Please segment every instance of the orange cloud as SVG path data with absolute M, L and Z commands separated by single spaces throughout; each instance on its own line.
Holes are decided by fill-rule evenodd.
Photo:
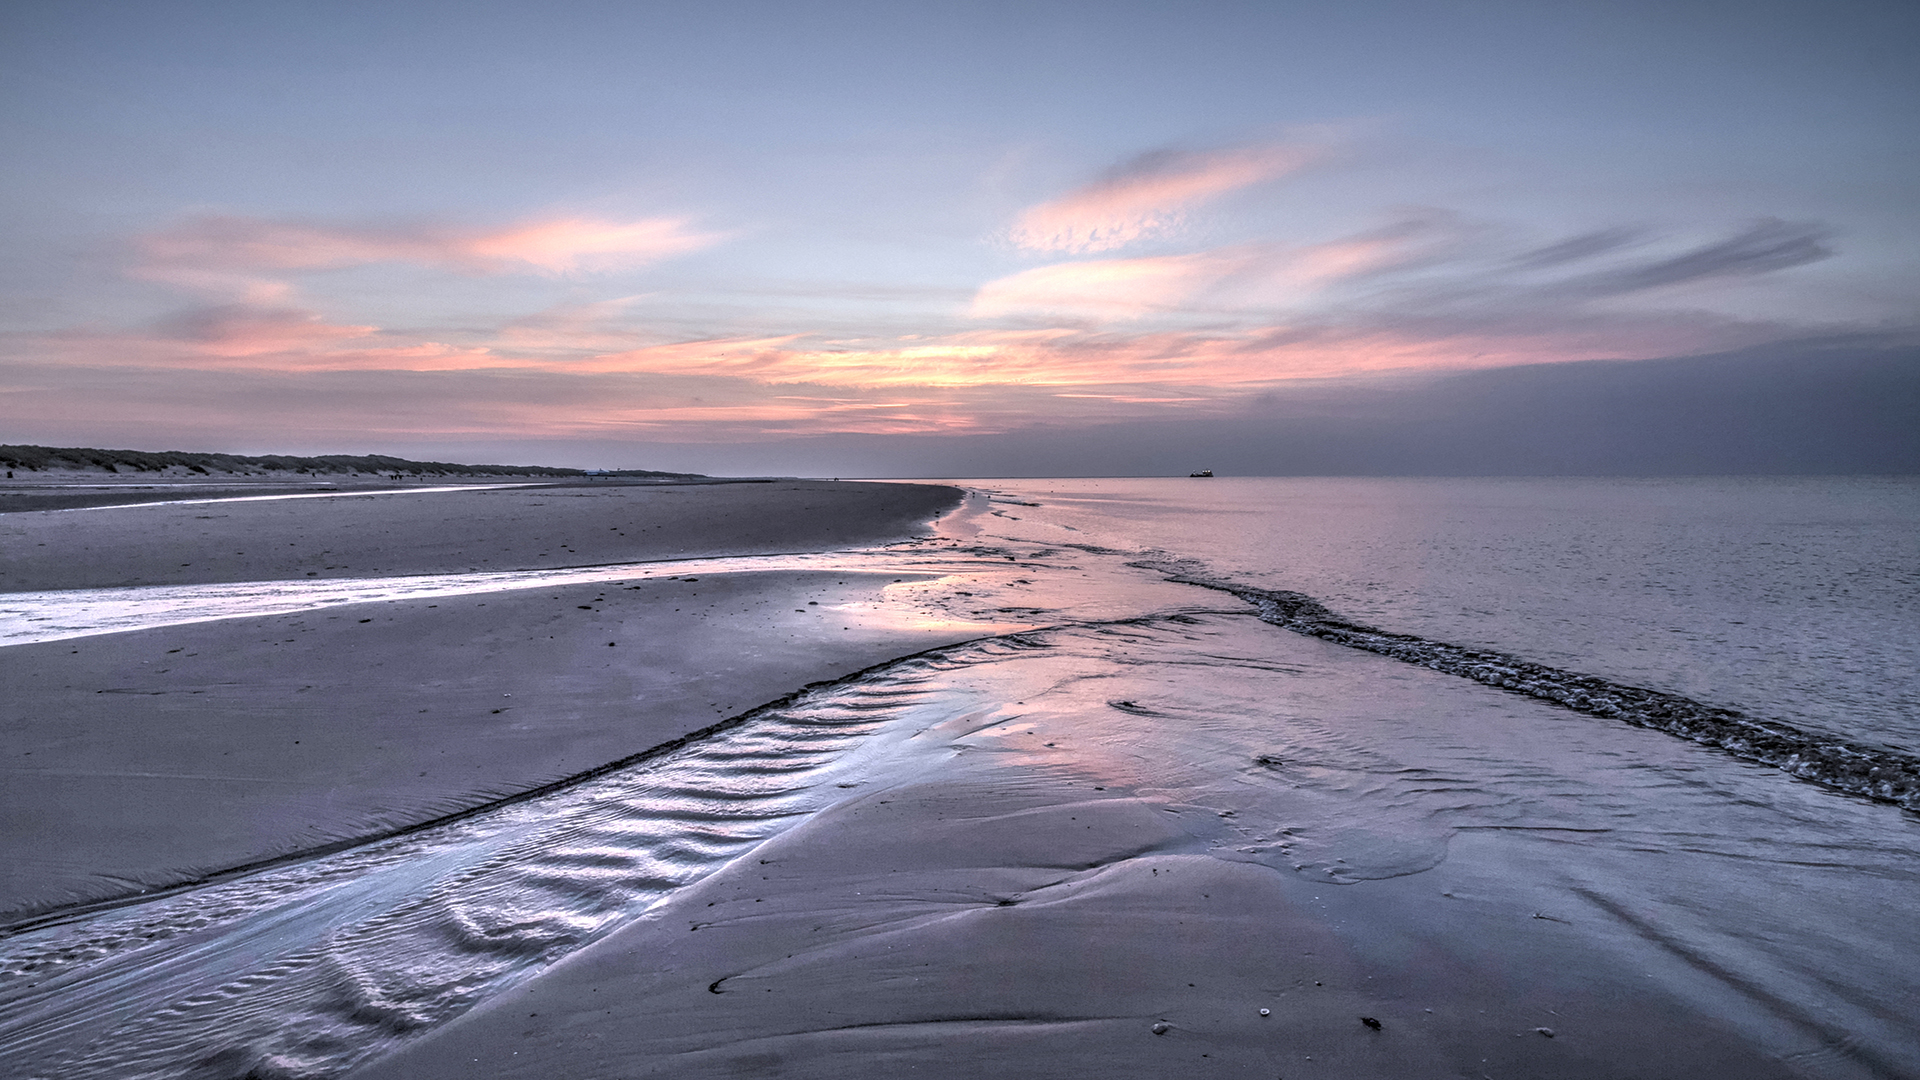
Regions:
M 720 234 L 695 231 L 683 218 L 656 218 L 627 222 L 564 218 L 526 222 L 500 229 L 482 230 L 424 226 L 370 227 L 315 225 L 227 215 L 202 215 L 167 230 L 138 238 L 139 276 L 197 286 L 233 280 L 234 275 L 265 272 L 311 271 L 398 262 L 452 269 L 468 273 L 500 273 L 526 268 L 548 273 L 611 269 L 648 263 L 710 246 L 723 238 Z
M 1305 380 L 1342 378 L 1373 372 L 1461 369 L 1558 360 L 1670 354 L 1705 344 L 1726 328 L 1648 325 L 1635 332 L 1617 322 L 1598 322 L 1580 333 L 1540 328 L 1267 326 L 1232 332 L 1097 332 L 1084 329 L 984 330 L 910 342 L 836 341 L 797 337 L 709 340 L 645 347 L 580 360 L 507 355 L 489 348 L 409 339 L 365 326 L 335 326 L 297 311 L 215 311 L 181 318 L 147 334 L 68 333 L 55 339 L 0 338 L 14 355 L 4 402 L 25 419 L 57 407 L 96 419 L 109 398 L 124 410 L 167 400 L 173 417 L 202 415 L 206 400 L 229 400 L 233 416 L 266 407 L 289 432 L 310 421 L 308 407 L 335 409 L 360 431 L 628 437 L 680 442 L 724 442 L 831 433 L 902 434 L 1001 432 L 1030 426 L 1096 424 L 1134 417 L 1203 416 L 1232 411 L 1249 395 Z
M 812 411 L 820 420 L 861 418 L 863 425 L 935 424 L 919 406 L 946 393 L 1045 389 L 1081 401 L 1183 407 L 1302 378 L 1327 378 L 1390 370 L 1449 369 L 1602 357 L 1667 354 L 1716 344 L 1739 329 L 1696 319 L 1622 317 L 1474 318 L 1357 316 L 1347 322 L 1262 320 L 1205 329 L 1123 330 L 1056 325 L 1033 328 L 989 328 L 906 339 L 835 339 L 803 334 L 713 338 L 645 345 L 580 356 L 584 338 L 530 344 L 502 331 L 465 344 L 326 319 L 315 313 L 286 306 L 229 305 L 187 311 L 144 331 L 76 330 L 54 335 L 16 336 L 6 344 L 17 359 L 93 368 L 283 372 L 518 372 L 528 387 L 601 378 L 697 381 L 708 387 L 730 386 L 740 408 L 780 397 L 781 418 Z M 1242 255 L 1207 262 L 1197 257 L 1070 264 L 1073 268 L 1150 266 L 1150 271 L 1109 275 L 1118 281 L 1148 281 L 1128 302 L 1146 306 L 1216 278 Z M 816 387 L 810 399 L 776 391 L 775 387 Z
M 982 408 L 955 408 L 937 400 L 822 403 L 812 400 L 766 399 L 746 402 L 662 403 L 642 396 L 639 400 L 614 400 L 574 411 L 561 418 L 549 415 L 541 419 L 572 433 L 613 428 L 687 441 L 727 441 L 744 435 L 772 435 L 806 433 L 902 434 L 961 433 L 982 430 Z
M 1004 343 L 951 338 L 939 344 L 873 345 L 821 343 L 808 347 L 794 347 L 799 337 L 759 339 L 723 339 L 645 347 L 596 357 L 569 365 L 570 370 L 584 371 L 716 376 L 749 380 L 766 385 L 808 384 L 822 386 L 875 387 L 940 387 L 1002 385 L 1024 382 Z
M 1176 227 L 1190 208 L 1223 194 L 1294 172 L 1322 156 L 1318 149 L 1295 146 L 1269 146 L 1205 153 L 1160 153 L 1145 155 L 1098 182 L 1076 190 L 1063 197 L 1026 210 L 1008 236 L 1016 246 L 1036 251 L 1089 252 L 1111 250 Z
M 1115 333 L 1063 328 L 979 331 L 914 345 L 801 343 L 799 339 L 724 339 L 648 347 L 555 365 L 571 372 L 720 377 L 772 386 L 801 385 L 916 391 L 1006 387 L 1101 388 L 1114 400 L 1212 400 L 1219 391 L 1238 391 L 1304 378 L 1322 378 L 1398 369 L 1462 368 L 1608 355 L 1551 335 L 1480 333 L 1437 334 L 1403 331 L 1267 326 L 1232 332 Z
M 67 385 L 201 387 L 186 397 L 228 386 L 280 387 L 277 397 L 290 400 L 288 386 L 325 386 L 330 400 L 362 400 L 368 430 L 513 432 L 523 435 L 622 435 L 670 441 L 718 442 L 821 433 L 911 434 L 1003 432 L 1035 424 L 1109 423 L 1119 418 L 1209 414 L 1233 409 L 1246 395 L 1292 382 L 1394 370 L 1455 369 L 1620 354 L 1617 335 L 1605 333 L 1606 349 L 1546 334 L 1455 333 L 1271 326 L 1239 333 L 1104 333 L 1072 329 L 974 332 L 907 344 L 807 340 L 799 338 L 722 339 L 655 346 L 576 360 L 504 355 L 487 348 L 403 340 L 369 327 L 334 327 L 298 312 L 207 313 L 172 323 L 172 332 L 140 335 L 68 334 L 15 371 Z

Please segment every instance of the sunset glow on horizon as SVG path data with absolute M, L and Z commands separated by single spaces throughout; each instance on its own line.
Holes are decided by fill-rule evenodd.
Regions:
M 10 203 L 4 417 L 12 441 L 106 445 L 184 441 L 222 450 L 349 450 L 569 439 L 641 465 L 651 443 L 741 443 L 836 434 L 940 435 L 1233 414 L 1253 398 L 1312 383 L 1581 360 L 1673 357 L 1833 335 L 1912 335 L 1920 277 L 1911 175 L 1913 74 L 1892 61 L 1914 18 L 1892 5 L 1773 5 L 1751 18 L 1626 4 L 1552 17 L 1526 5 L 1384 5 L 1340 15 L 1297 6 L 1208 5 L 1181 19 L 1153 7 L 978 7 L 941 14 L 733 5 L 707 15 L 601 4 L 564 5 L 550 21 L 483 4 L 456 21 L 353 4 L 330 16 L 198 4 L 122 10 L 53 2 L 9 16 Z M 1072 60 L 1032 45 L 1050 36 L 1084 43 Z M 1610 74 L 1632 56 L 1635 86 Z

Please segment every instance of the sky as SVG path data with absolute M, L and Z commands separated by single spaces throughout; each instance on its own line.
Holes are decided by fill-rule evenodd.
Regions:
M 1466 387 L 1556 364 L 1753 355 L 1773 360 L 1698 368 L 1744 395 L 1804 395 L 1835 348 L 1909 357 L 1920 332 L 1920 8 L 1910 3 L 1804 2 L 954 3 L 106 3 L 14 1 L 0 19 L 0 442 L 253 452 L 383 452 L 444 459 L 743 472 L 964 473 L 939 447 L 1026 446 L 1007 470 L 1101 471 L 1086 449 L 1123 431 L 1162 441 L 1167 461 L 1199 433 L 1321 420 L 1387 393 L 1404 419 Z M 1253 472 L 1304 468 L 1279 442 Z M 1793 375 L 1768 383 L 1784 349 L 1806 354 Z M 1828 383 L 1867 369 L 1835 360 Z

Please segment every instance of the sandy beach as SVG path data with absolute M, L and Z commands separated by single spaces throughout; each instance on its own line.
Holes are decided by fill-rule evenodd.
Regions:
M 958 497 L 953 489 L 813 481 L 624 485 L 608 482 L 423 492 L 424 484 L 382 495 L 258 502 L 201 503 L 0 515 L 0 591 L 286 579 L 304 576 L 346 577 L 575 566 L 712 555 L 829 550 L 863 545 L 911 534 Z M 195 498 L 195 488 L 166 493 L 177 499 Z M 255 491 L 216 486 L 215 494 Z
M 73 902 L 111 898 L 410 824 L 541 785 L 645 750 L 821 679 L 832 679 L 955 636 L 849 617 L 823 635 L 819 610 L 875 595 L 884 583 L 871 575 L 769 574 L 382 604 L 372 610 L 237 620 L 0 649 L 0 683 L 10 687 L 0 720 L 9 758 L 0 910 L 12 919 Z M 300 578 L 315 564 L 330 577 L 552 565 L 820 549 L 894 538 L 953 501 L 951 489 L 793 483 L 669 488 L 506 489 L 342 499 L 23 513 L 0 517 L 9 591 Z
M 1710 748 L 1277 627 L 1249 603 L 1118 551 L 1010 539 L 1029 503 L 937 486 L 782 481 L 762 484 L 525 488 L 4 514 L 7 592 L 142 595 L 155 588 L 632 564 L 605 581 L 369 601 L 0 647 L 8 936 L 0 939 L 0 1064 L 21 1077 L 1126 1076 L 1342 1077 L 1903 1076 L 1920 1064 L 1910 896 L 1920 877 L 1915 815 L 1805 784 Z M 646 572 L 647 560 L 752 556 L 724 574 Z M 840 564 L 778 562 L 812 550 Z

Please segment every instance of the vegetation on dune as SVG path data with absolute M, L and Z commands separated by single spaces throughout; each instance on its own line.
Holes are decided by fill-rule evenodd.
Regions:
M 161 472 L 175 468 L 199 475 L 326 474 L 357 474 L 431 476 L 477 475 L 496 476 L 578 477 L 588 475 L 585 470 L 536 466 L 480 465 L 417 461 L 384 455 L 255 456 L 179 451 L 149 451 L 27 445 L 0 445 L 0 468 L 31 470 L 100 470 L 113 473 Z M 638 470 L 619 470 L 598 474 L 626 477 L 683 477 L 691 474 Z

